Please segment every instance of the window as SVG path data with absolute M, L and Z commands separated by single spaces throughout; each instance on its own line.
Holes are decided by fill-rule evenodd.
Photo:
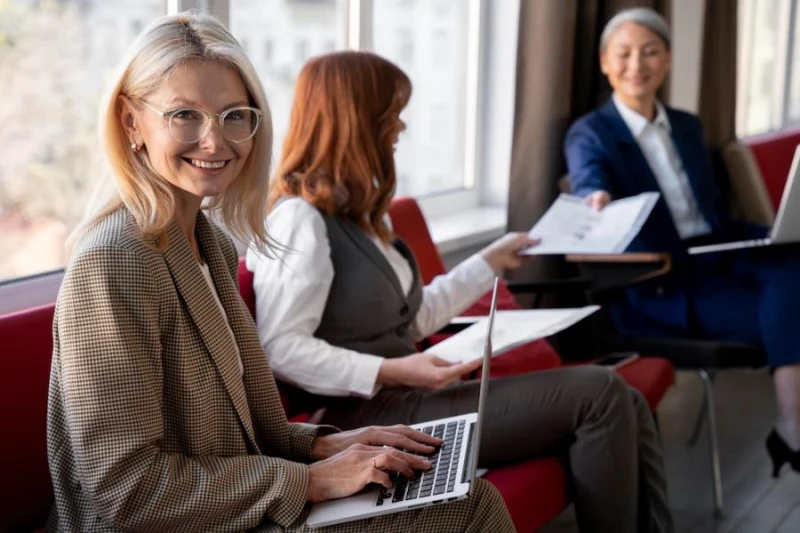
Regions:
M 274 50 L 274 45 L 272 39 L 267 39 L 264 44 L 264 61 L 267 67 L 271 64 L 273 56 Z
M 473 177 L 467 175 L 466 158 L 476 156 L 467 152 L 467 118 L 476 111 L 474 102 L 468 100 L 469 86 L 468 71 L 469 61 L 478 61 L 469 54 L 469 23 L 471 2 L 463 0 L 440 0 L 436 2 L 373 2 L 374 50 L 398 64 L 409 76 L 414 87 L 411 102 L 402 117 L 409 127 L 401 136 L 396 153 L 398 176 L 410 176 L 407 180 L 398 180 L 397 193 L 422 196 L 471 188 Z M 449 10 L 445 19 L 438 16 L 446 3 Z M 458 50 L 459 54 L 448 54 L 448 50 Z M 440 61 L 445 55 L 450 61 Z
M 737 109 L 737 132 L 739 136 L 756 135 L 800 125 L 800 0 L 741 0 L 739 6 L 739 30 Z
M 291 107 L 295 79 L 304 62 L 311 56 L 347 48 L 371 49 L 397 63 L 406 71 L 415 87 L 414 95 L 403 117 L 408 126 L 398 146 L 398 193 L 417 195 L 426 214 L 442 214 L 476 206 L 484 189 L 475 180 L 479 152 L 488 150 L 477 136 L 478 116 L 496 116 L 479 108 L 480 36 L 492 17 L 482 17 L 482 10 L 508 14 L 506 24 L 515 25 L 518 0 L 497 8 L 487 0 L 118 0 L 60 0 L 56 1 L 0 0 L 0 121 L 0 286 L 0 302 L 15 279 L 64 268 L 63 248 L 66 237 L 82 216 L 90 186 L 97 175 L 96 107 L 110 70 L 115 67 L 135 35 L 165 11 L 175 12 L 190 9 L 211 12 L 227 23 L 250 55 L 267 92 L 273 116 L 276 159 L 280 154 Z M 0 313 L 9 310 L 7 298 L 0 306 Z M 26 289 L 21 296 L 29 298 L 33 291 Z M 507 68 L 513 75 L 513 58 Z M 503 29 L 501 37 L 514 34 Z
M 164 0 L 62 0 L 58 2 L 0 2 L 0 84 L 2 95 L 0 106 L 0 282 L 64 267 L 64 240 L 82 216 L 89 186 L 99 173 L 94 161 L 97 149 L 96 128 L 97 104 L 107 76 L 139 29 L 164 12 Z
M 245 40 L 266 40 L 264 61 L 251 56 L 266 91 L 273 119 L 274 137 L 274 157 L 276 161 L 280 154 L 283 141 L 288 125 L 295 79 L 305 61 L 312 55 L 346 48 L 345 36 L 346 0 L 230 0 L 229 20 L 232 33 L 241 42 Z

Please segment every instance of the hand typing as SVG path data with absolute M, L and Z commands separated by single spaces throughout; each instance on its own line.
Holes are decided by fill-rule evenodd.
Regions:
M 308 469 L 309 477 L 307 502 L 319 502 L 349 496 L 359 491 L 369 483 L 377 483 L 387 488 L 391 487 L 390 472 L 397 472 L 407 477 L 413 476 L 414 470 L 429 470 L 432 464 L 422 457 L 399 451 L 391 448 L 371 446 L 363 444 L 353 444 L 343 451 L 321 461 L 311 464 Z
M 441 440 L 404 425 L 395 425 L 393 426 L 371 426 L 349 431 L 340 432 L 316 438 L 313 443 L 311 454 L 314 459 L 319 460 L 326 459 L 346 450 L 357 443 L 372 446 L 387 446 L 425 455 L 433 453 L 437 447 L 443 444 Z

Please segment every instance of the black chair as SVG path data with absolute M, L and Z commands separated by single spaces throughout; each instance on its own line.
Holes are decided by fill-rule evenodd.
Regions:
M 767 363 L 762 347 L 746 344 L 693 339 L 624 337 L 617 331 L 607 312 L 600 314 L 595 334 L 601 350 L 607 352 L 623 352 L 628 351 L 663 357 L 671 361 L 677 369 L 695 372 L 702 380 L 704 393 L 702 406 L 697 416 L 689 442 L 690 447 L 697 442 L 703 423 L 707 421 L 709 433 L 709 447 L 715 515 L 720 516 L 723 510 L 723 498 L 717 430 L 714 405 L 713 379 L 718 370 L 737 368 L 761 368 Z M 586 295 L 590 302 L 602 305 L 607 304 L 622 296 L 625 289 L 641 282 L 662 276 L 672 269 L 670 254 L 656 253 L 626 253 L 611 255 L 576 255 L 566 256 L 566 260 L 577 265 L 583 278 L 590 280 Z

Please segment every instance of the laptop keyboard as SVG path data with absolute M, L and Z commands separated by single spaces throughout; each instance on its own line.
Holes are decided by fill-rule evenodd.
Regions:
M 432 468 L 427 471 L 418 471 L 410 478 L 397 474 L 392 475 L 393 488 L 388 489 L 383 486 L 379 492 L 376 505 L 383 505 L 386 500 L 390 499 L 394 503 L 448 493 L 455 491 L 456 476 L 460 460 L 465 428 L 465 420 L 460 420 L 442 424 L 427 426 L 421 430 L 425 433 L 443 440 L 443 445 L 431 455 L 427 457 L 432 464 Z

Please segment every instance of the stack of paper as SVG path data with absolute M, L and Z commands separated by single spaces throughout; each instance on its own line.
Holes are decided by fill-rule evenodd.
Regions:
M 659 196 L 658 192 L 648 192 L 609 203 L 603 210 L 597 211 L 587 204 L 584 198 L 565 194 L 561 194 L 539 221 L 534 226 L 529 233 L 532 238 L 541 239 L 541 243 L 522 252 L 527 255 L 566 254 L 603 254 L 622 253 L 638 233 L 649 215 Z
M 492 340 L 493 356 L 504 352 L 526 343 L 555 334 L 574 324 L 598 310 L 600 306 L 587 306 L 582 308 L 531 310 L 496 311 Z M 465 320 L 474 320 L 474 324 L 441 342 L 430 347 L 426 352 L 451 362 L 466 362 L 483 357 L 488 317 L 465 317 Z

